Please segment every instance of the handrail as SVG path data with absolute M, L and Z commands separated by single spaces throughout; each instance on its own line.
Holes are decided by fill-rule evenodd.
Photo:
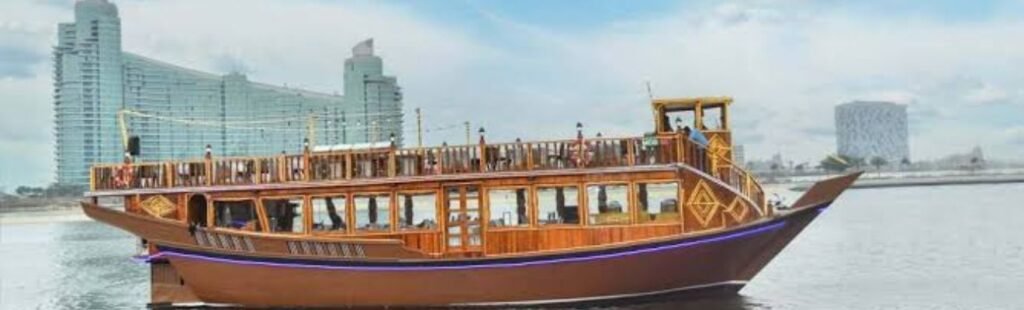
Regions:
M 763 187 L 749 172 L 735 165 L 730 158 L 709 151 L 706 147 L 680 133 L 650 137 L 601 138 L 444 146 L 401 149 L 394 148 L 322 152 L 308 152 L 260 157 L 209 157 L 204 159 L 153 163 L 118 164 L 102 164 L 92 167 L 90 175 L 91 190 L 98 191 L 138 188 L 158 188 L 347 180 L 352 179 L 462 174 L 469 173 L 571 169 L 656 165 L 682 163 L 703 171 L 734 187 L 763 208 L 765 204 Z

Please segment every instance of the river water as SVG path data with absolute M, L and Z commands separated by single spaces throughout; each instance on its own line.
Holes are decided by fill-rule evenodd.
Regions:
M 1024 309 L 1024 188 L 1024 184 L 924 187 L 850 190 L 808 228 L 736 297 L 708 297 L 695 300 L 647 302 L 623 307 L 638 309 Z M 128 259 L 135 251 L 135 239 L 126 233 L 90 221 L 64 221 L 49 223 L 36 220 L 31 223 L 6 223 L 0 226 L 0 309 L 143 309 L 148 299 L 148 269 Z

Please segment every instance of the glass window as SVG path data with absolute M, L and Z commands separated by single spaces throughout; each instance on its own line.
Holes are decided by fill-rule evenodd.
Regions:
M 722 114 L 722 107 L 716 108 L 706 108 L 702 110 L 702 115 L 703 125 L 705 127 L 700 130 L 719 130 L 724 129 L 721 118 Z
M 588 201 L 588 213 L 589 223 L 593 225 L 629 224 L 630 220 L 628 210 L 628 186 L 624 184 L 610 184 L 606 185 L 591 185 L 587 187 Z
M 490 227 L 521 227 L 529 225 L 527 202 L 527 191 L 524 187 L 517 189 L 496 189 L 488 191 L 489 222 Z
M 378 194 L 376 195 L 356 195 L 354 198 L 354 211 L 356 227 L 357 231 L 386 231 L 390 229 L 390 221 L 391 203 L 389 194 Z
M 269 227 L 271 232 L 279 232 L 300 233 L 304 233 L 303 204 L 303 199 L 299 197 L 295 198 L 271 199 L 265 199 L 262 201 L 267 218 Z
M 347 197 L 343 195 L 338 196 L 322 197 L 316 197 L 312 198 L 312 212 L 313 218 L 312 231 L 339 231 L 344 232 L 347 228 L 347 208 Z
M 437 215 L 436 208 L 437 204 L 436 193 L 416 193 L 412 194 L 399 194 L 399 227 L 404 230 L 433 229 L 437 228 Z
M 678 182 L 668 182 L 666 183 L 637 183 L 637 200 L 639 204 L 637 214 L 639 223 L 658 222 L 678 222 L 680 218 L 680 206 L 678 198 L 679 186 Z
M 466 213 L 467 245 L 472 246 L 480 246 L 482 243 L 481 235 L 482 231 L 481 227 L 480 204 L 481 195 L 478 187 L 470 186 L 466 188 Z
M 253 201 L 249 200 L 243 201 L 214 201 L 215 215 L 215 223 L 216 227 L 237 229 L 251 231 L 258 231 L 262 230 L 262 226 L 258 220 Z
M 538 203 L 538 221 L 541 225 L 556 224 L 580 224 L 578 209 L 579 194 L 577 186 L 554 186 L 552 187 L 540 187 L 537 189 Z
M 462 247 L 462 230 L 463 218 L 461 208 L 461 197 L 458 187 L 452 187 L 447 189 L 447 196 L 448 198 L 446 207 L 447 211 L 447 222 L 448 247 Z

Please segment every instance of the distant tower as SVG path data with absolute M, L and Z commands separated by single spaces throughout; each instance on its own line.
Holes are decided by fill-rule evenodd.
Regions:
M 368 39 L 356 45 L 352 50 L 352 56 L 345 61 L 344 82 L 346 106 L 344 113 L 348 116 L 347 123 L 352 130 L 346 130 L 344 140 L 350 142 L 371 142 L 388 141 L 390 134 L 395 134 L 397 145 L 402 145 L 404 138 L 402 129 L 403 119 L 402 93 L 395 77 L 383 75 L 383 68 L 382 59 L 374 54 L 373 39 Z
M 867 161 L 874 157 L 880 157 L 885 159 L 890 163 L 900 163 L 905 159 L 910 160 L 907 113 L 906 106 L 888 102 L 855 101 L 835 106 L 835 119 L 838 154 L 845 156 L 861 158 Z
M 53 51 L 54 71 L 54 96 L 57 175 L 58 184 L 88 184 L 89 169 L 92 164 L 104 162 L 120 162 L 123 151 L 115 115 L 123 106 L 123 88 L 121 34 L 121 24 L 116 6 L 104 0 L 82 0 L 75 4 L 75 22 L 58 24 L 58 42 Z
M 733 162 L 737 165 L 741 167 L 746 167 L 745 149 L 743 145 L 734 145 L 732 152 L 733 158 Z

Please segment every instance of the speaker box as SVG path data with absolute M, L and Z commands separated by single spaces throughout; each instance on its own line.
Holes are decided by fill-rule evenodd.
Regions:
M 131 156 L 135 157 L 140 155 L 140 138 L 137 136 L 131 136 L 128 140 L 128 147 L 127 145 L 128 152 Z

